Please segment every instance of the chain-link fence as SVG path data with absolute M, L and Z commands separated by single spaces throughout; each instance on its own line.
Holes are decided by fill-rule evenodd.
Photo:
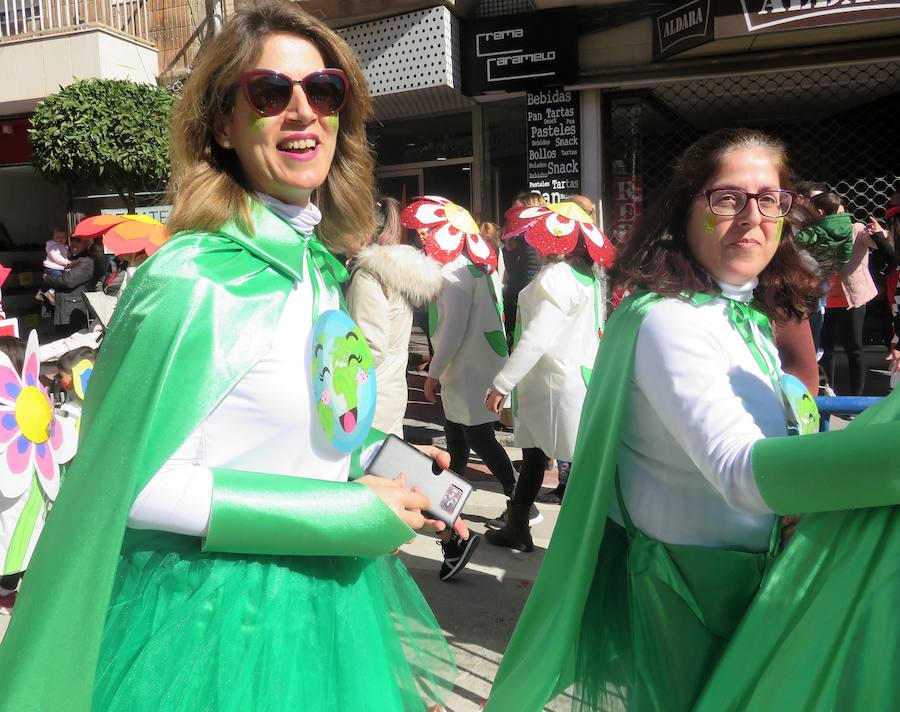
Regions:
M 669 177 L 675 160 L 689 143 L 710 129 L 737 125 L 757 127 L 786 141 L 796 175 L 802 179 L 824 182 L 844 198 L 849 210 L 860 221 L 870 214 L 881 217 L 890 194 L 900 189 L 900 137 L 896 128 L 900 111 L 900 62 L 811 69 L 670 83 L 609 97 L 609 140 L 614 174 L 633 174 L 641 178 L 645 206 L 650 203 Z

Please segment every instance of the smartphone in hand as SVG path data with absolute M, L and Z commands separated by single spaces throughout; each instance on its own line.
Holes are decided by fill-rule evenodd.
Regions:
M 367 468 L 366 473 L 391 480 L 403 473 L 408 487 L 418 486 L 419 490 L 428 497 L 431 506 L 424 512 L 427 517 L 442 521 L 450 528 L 459 515 L 472 490 L 472 486 L 465 480 L 452 472 L 438 468 L 431 458 L 413 446 L 393 435 L 389 435 Z

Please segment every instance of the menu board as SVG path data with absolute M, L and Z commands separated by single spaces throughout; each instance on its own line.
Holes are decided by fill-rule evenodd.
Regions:
M 575 92 L 558 89 L 550 89 L 527 94 L 527 170 L 529 190 L 540 191 L 548 202 L 557 202 L 580 191 L 581 187 L 579 95 Z

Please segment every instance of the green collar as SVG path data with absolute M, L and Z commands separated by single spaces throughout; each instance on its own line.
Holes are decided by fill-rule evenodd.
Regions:
M 250 206 L 254 234 L 250 235 L 234 220 L 229 221 L 217 231 L 235 242 L 252 254 L 272 265 L 275 269 L 296 282 L 303 282 L 303 266 L 307 245 L 301 236 L 289 225 L 257 201 L 253 200 Z M 311 234 L 309 239 L 316 239 Z

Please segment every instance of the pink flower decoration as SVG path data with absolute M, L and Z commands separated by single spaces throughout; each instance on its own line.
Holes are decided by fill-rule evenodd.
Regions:
M 541 206 L 520 206 L 509 209 L 505 215 L 506 223 L 502 238 L 507 239 L 523 234 L 526 241 L 544 255 L 568 254 L 574 250 L 581 235 L 592 259 L 601 266 L 608 267 L 614 263 L 616 253 L 612 244 L 583 209 L 574 202 L 564 202 Z
M 325 405 L 329 405 L 330 401 L 330 396 L 329 391 L 325 390 L 327 391 L 323 391 L 320 397 L 321 402 Z
M 33 472 L 37 472 L 39 485 L 50 500 L 55 500 L 60 484 L 59 465 L 74 457 L 77 445 L 77 434 L 74 419 L 56 417 L 46 390 L 39 380 L 40 367 L 36 332 L 32 331 L 28 339 L 22 375 L 18 374 L 5 354 L 0 353 L 0 492 L 6 498 L 17 498 L 30 487 Z
M 427 254 L 440 263 L 445 264 L 451 262 L 460 255 L 465 247 L 469 258 L 473 263 L 487 267 L 489 273 L 497 268 L 497 254 L 481 235 L 478 225 L 466 209 L 442 197 L 436 196 L 422 196 L 416 198 L 402 211 L 401 222 L 405 228 L 425 231 L 423 241 Z

